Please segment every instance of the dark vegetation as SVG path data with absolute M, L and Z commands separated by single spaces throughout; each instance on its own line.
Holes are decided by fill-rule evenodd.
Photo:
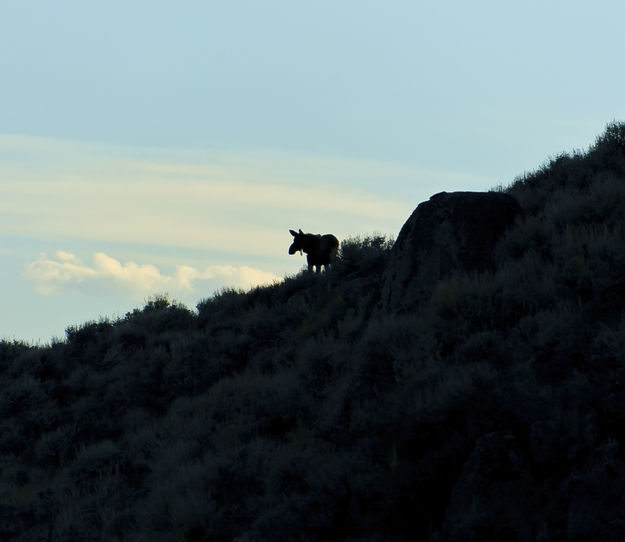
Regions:
M 228 290 L 199 303 L 197 313 L 159 296 L 117 321 L 102 320 L 67 329 L 67 339 L 44 347 L 12 342 L 0 342 L 0 539 L 9 541 L 454 540 L 625 540 L 625 124 L 612 123 L 588 151 L 559 155 L 503 190 L 517 199 L 524 212 L 492 247 L 496 266 L 477 271 L 457 270 L 428 287 L 431 293 L 413 310 L 384 310 L 380 301 L 393 242 L 377 236 L 343 241 L 336 266 L 324 274 L 304 273 L 246 293 Z

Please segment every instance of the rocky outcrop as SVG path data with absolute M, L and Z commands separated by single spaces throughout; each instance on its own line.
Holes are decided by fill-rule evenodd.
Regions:
M 494 266 L 494 247 L 498 238 L 514 221 L 521 211 L 519 204 L 512 196 L 503 193 L 489 192 L 440 192 L 418 206 L 402 228 L 393 248 L 384 279 L 382 294 L 382 305 L 387 310 L 394 311 L 411 310 L 430 295 L 437 281 L 459 268 L 470 271 L 485 269 Z

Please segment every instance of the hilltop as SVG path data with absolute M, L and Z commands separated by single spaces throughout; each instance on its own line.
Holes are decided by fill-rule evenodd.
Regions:
M 197 313 L 161 296 L 115 321 L 103 320 L 66 329 L 66 339 L 44 347 L 4 341 L 0 343 L 0 538 L 7 541 L 60 540 L 144 541 L 321 540 L 625 540 L 625 124 L 611 123 L 587 151 L 560 154 L 496 192 L 439 194 L 418 206 L 394 242 L 379 235 L 343 240 L 335 267 L 320 275 L 303 272 L 276 284 L 247 291 L 226 290 L 197 304 Z

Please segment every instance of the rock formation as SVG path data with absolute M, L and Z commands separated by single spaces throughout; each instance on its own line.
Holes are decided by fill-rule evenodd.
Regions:
M 494 192 L 440 192 L 419 205 L 402 228 L 394 246 L 384 278 L 382 293 L 382 302 L 384 309 L 392 311 L 410 310 L 429 296 L 438 280 L 460 268 L 470 271 L 484 269 L 494 265 L 494 247 L 497 240 L 521 212 L 518 202 L 510 195 Z

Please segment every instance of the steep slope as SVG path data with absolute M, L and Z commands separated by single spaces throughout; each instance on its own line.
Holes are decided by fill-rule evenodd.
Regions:
M 226 291 L 199 304 L 197 314 L 159 297 L 119 320 L 95 322 L 67 330 L 67 340 L 46 347 L 0 342 L 0 537 L 7 540 L 528 540 L 619 540 L 625 538 L 625 319 L 625 124 L 611 124 L 587 152 L 555 157 L 538 170 L 519 179 L 502 194 L 480 195 L 509 209 L 500 228 L 474 246 L 475 195 L 448 195 L 434 203 L 464 209 L 460 217 L 446 210 L 431 228 L 425 257 L 418 228 L 395 245 L 379 237 L 344 241 L 336 267 L 320 276 L 305 273 L 248 293 Z M 445 273 L 423 273 L 422 258 L 447 253 Z M 472 245 L 488 265 L 470 265 Z

